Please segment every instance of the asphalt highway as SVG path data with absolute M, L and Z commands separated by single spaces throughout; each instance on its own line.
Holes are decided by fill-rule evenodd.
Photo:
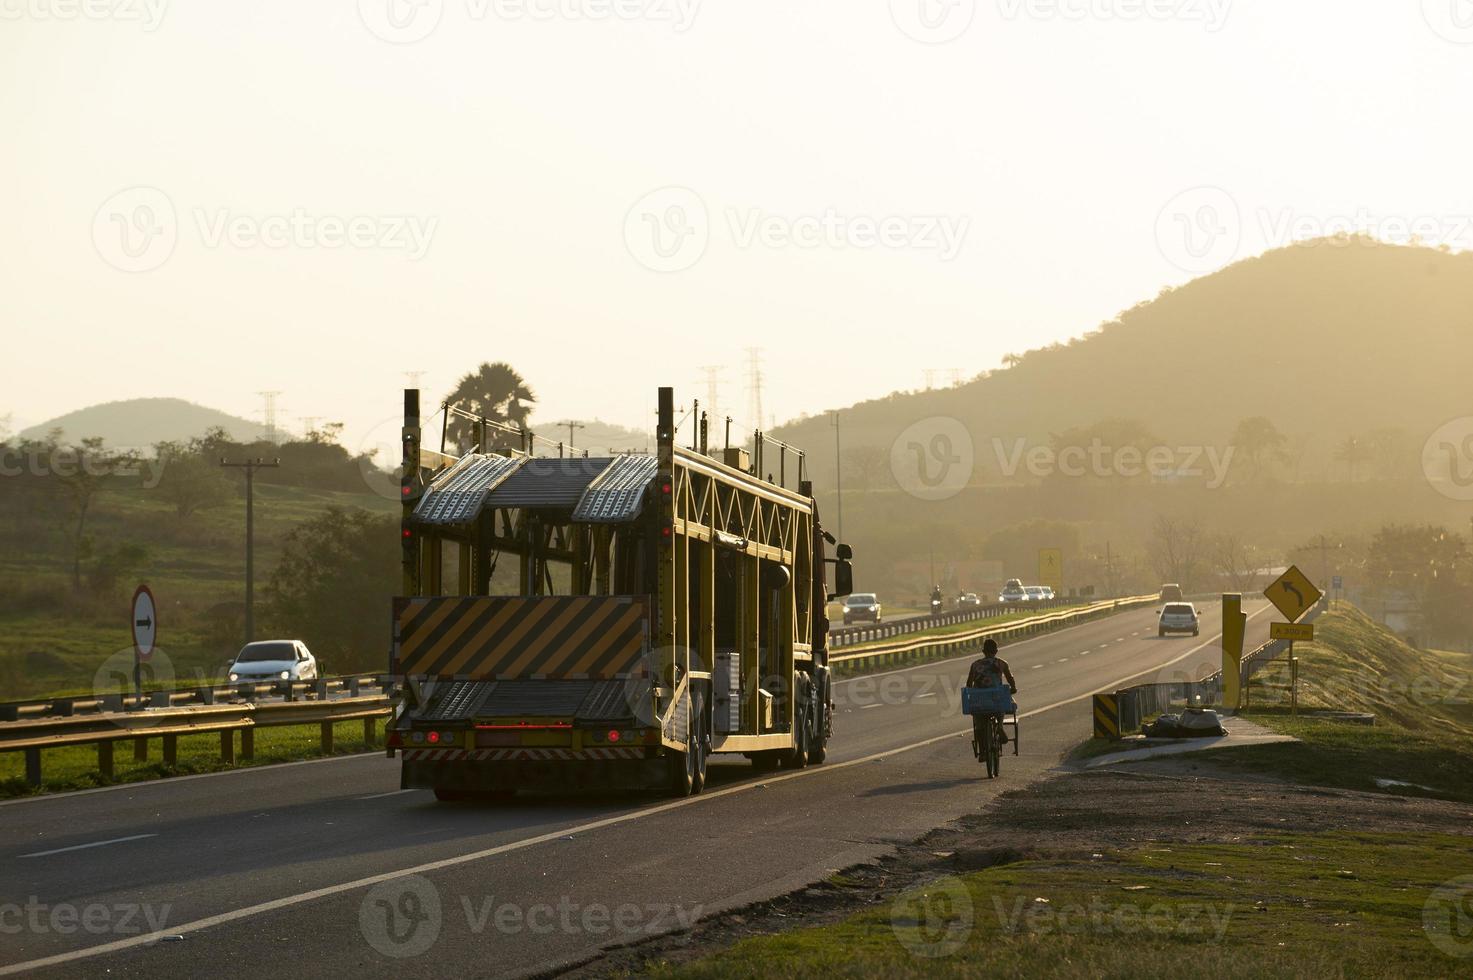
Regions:
M 1220 663 L 1218 604 L 1202 603 L 1203 635 L 1157 638 L 1154 608 L 1131 611 L 1004 647 L 1019 686 L 1021 754 L 1004 756 L 1002 778 L 989 781 L 969 750 L 969 723 L 959 712 L 959 689 L 971 657 L 842 681 L 836 688 L 835 733 L 825 765 L 756 777 L 741 757 L 713 759 L 707 792 L 681 801 L 641 796 L 530 797 L 508 805 L 438 804 L 427 791 L 399 791 L 398 761 L 372 754 L 174 779 L 0 804 L 0 975 L 146 977 L 192 977 L 225 971 L 237 975 L 339 977 L 498 977 L 544 973 L 597 956 L 599 950 L 805 886 L 982 806 L 995 795 L 1043 775 L 1090 730 L 1090 694 L 1135 683 L 1203 676 Z M 1270 606 L 1247 602 L 1249 648 L 1267 639 Z

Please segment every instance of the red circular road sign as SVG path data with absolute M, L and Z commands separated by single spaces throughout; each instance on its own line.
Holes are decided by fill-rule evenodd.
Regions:
M 146 585 L 139 585 L 133 596 L 131 607 L 131 625 L 132 637 L 136 655 L 140 661 L 148 661 L 155 649 L 157 629 L 157 618 L 155 602 L 151 592 Z

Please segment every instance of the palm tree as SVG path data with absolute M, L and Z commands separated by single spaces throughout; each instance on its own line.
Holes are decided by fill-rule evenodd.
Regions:
M 503 362 L 483 362 L 477 369 L 462 376 L 446 399 L 448 405 L 489 421 L 506 423 L 525 429 L 536 396 L 521 376 L 509 365 Z M 452 414 L 447 423 L 446 445 L 463 454 L 476 449 L 481 445 L 481 427 L 478 422 Z M 503 451 L 520 446 L 517 439 L 493 428 L 488 428 L 485 437 L 487 451 Z
M 1008 353 L 1003 356 L 1002 362 L 1005 367 L 1010 369 L 1015 367 L 1023 362 L 1023 356 L 1015 353 Z

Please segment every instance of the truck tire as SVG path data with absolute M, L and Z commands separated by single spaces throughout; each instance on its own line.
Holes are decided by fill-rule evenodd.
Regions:
M 795 732 L 795 746 L 791 749 L 779 752 L 780 763 L 784 769 L 794 770 L 803 768 L 807 765 L 810 746 L 809 727 L 806 709 L 801 709 L 796 719 Z

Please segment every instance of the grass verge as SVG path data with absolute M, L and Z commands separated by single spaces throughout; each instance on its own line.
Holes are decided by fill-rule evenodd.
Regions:
M 687 978 L 850 976 L 854 977 L 1142 977 L 1188 973 L 1194 977 L 1456 976 L 1465 964 L 1447 950 L 1473 952 L 1473 940 L 1456 934 L 1458 907 L 1437 905 L 1437 888 L 1446 882 L 1450 868 L 1467 865 L 1467 838 L 1444 834 L 1287 834 L 1229 844 L 1150 846 L 1071 859 L 1030 860 L 937 880 L 834 924 L 754 937 L 693 963 L 648 963 L 654 976 Z

